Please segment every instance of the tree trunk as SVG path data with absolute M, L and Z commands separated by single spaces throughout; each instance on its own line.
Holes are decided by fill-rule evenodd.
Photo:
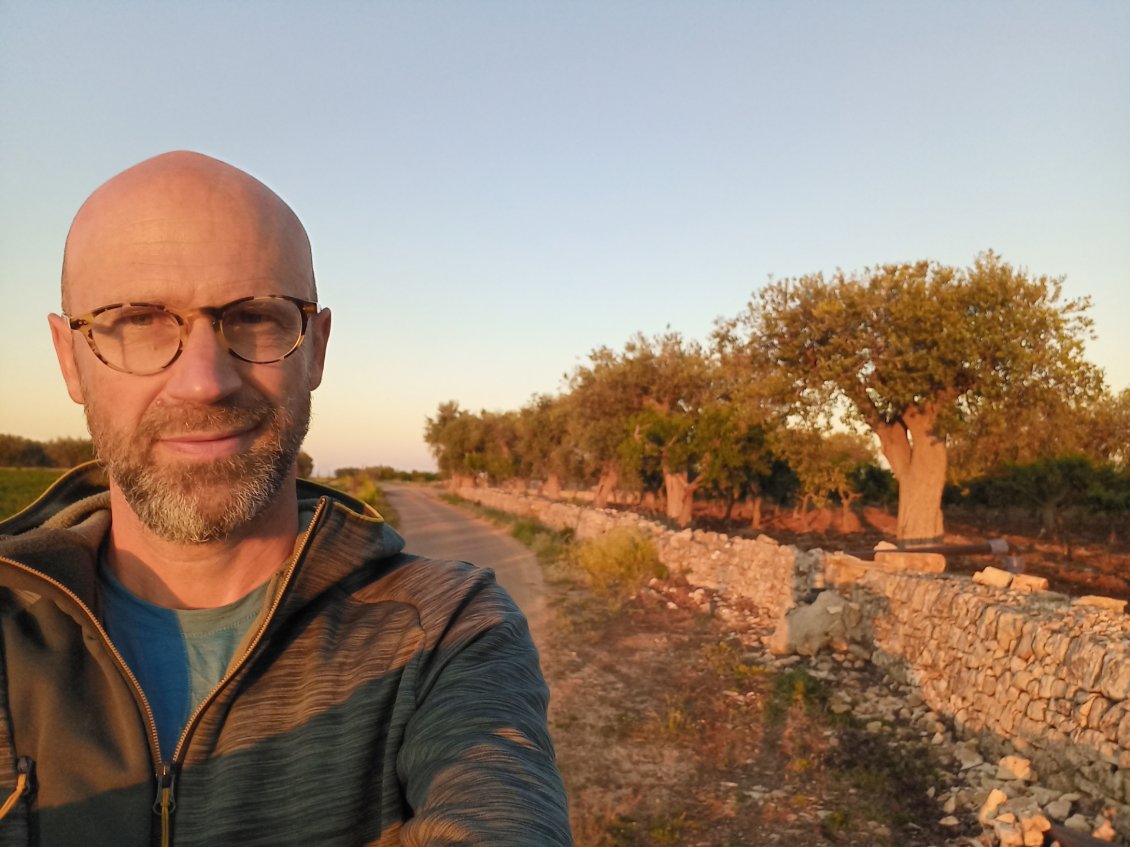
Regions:
M 762 521 L 762 504 L 763 500 L 761 496 L 755 496 L 752 501 L 752 515 L 750 521 L 751 528 L 760 529 Z
M 545 497 L 556 500 L 560 498 L 562 488 L 560 478 L 556 473 L 551 473 L 547 475 L 545 483 L 542 488 L 542 493 Z
M 603 508 L 609 503 L 617 485 L 619 476 L 617 464 L 609 462 L 603 466 L 594 497 L 593 504 L 595 508 Z
M 693 516 L 693 503 L 694 491 L 698 486 L 689 482 L 687 472 L 671 473 L 664 470 L 664 478 L 666 497 L 666 515 L 681 527 L 685 527 L 690 524 Z
M 937 407 L 928 403 L 923 409 L 913 406 L 904 411 L 900 420 L 890 424 L 877 424 L 875 428 L 883 451 L 899 484 L 898 514 L 896 536 L 900 545 L 913 546 L 942 542 L 944 535 L 941 501 L 947 466 L 947 451 L 944 439 L 934 436 L 933 430 L 937 415 Z

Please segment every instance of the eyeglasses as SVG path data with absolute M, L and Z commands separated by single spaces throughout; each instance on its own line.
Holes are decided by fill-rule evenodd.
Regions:
M 251 363 L 265 364 L 283 360 L 301 346 L 309 319 L 318 312 L 317 303 L 281 295 L 242 297 L 222 306 L 200 308 L 182 312 L 154 303 L 123 303 L 108 305 L 81 316 L 67 316 L 70 328 L 82 332 L 94 354 L 106 365 L 121 372 L 138 375 L 150 375 L 169 367 L 180 355 L 188 336 L 192 319 L 199 315 L 209 316 L 218 341 L 233 357 Z

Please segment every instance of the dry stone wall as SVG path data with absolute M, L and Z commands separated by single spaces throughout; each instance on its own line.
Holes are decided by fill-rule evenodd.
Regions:
M 800 550 L 763 537 L 752 541 L 704 531 L 674 531 L 629 512 L 603 510 L 516 492 L 462 487 L 460 496 L 509 513 L 531 517 L 553 528 L 572 531 L 579 540 L 595 537 L 617 526 L 632 525 L 651 536 L 666 567 L 693 584 L 750 600 L 781 619 L 777 649 L 811 653 L 836 640 L 867 648 L 873 661 L 895 677 L 913 683 L 931 708 L 950 717 L 959 732 L 978 739 L 989 754 L 1021 753 L 1031 759 L 1042 783 L 1059 790 L 1075 791 L 1119 807 L 1121 821 L 1130 817 L 1130 617 L 1116 608 L 1099 608 L 1050 592 L 1025 592 L 979 584 L 961 576 L 902 572 L 839 554 Z

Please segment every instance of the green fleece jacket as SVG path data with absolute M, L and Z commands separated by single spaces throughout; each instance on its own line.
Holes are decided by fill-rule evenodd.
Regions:
M 401 537 L 366 506 L 330 489 L 300 481 L 299 500 L 317 500 L 314 517 L 283 572 L 274 598 L 255 625 L 221 683 L 191 717 L 171 762 L 160 762 L 155 726 L 143 693 L 100 625 L 96 572 L 97 550 L 110 524 L 104 473 L 91 463 L 68 473 L 28 509 L 0 524 L 0 803 L 16 797 L 0 824 L 0 845 L 141 847 L 166 843 L 179 847 L 389 845 L 571 845 L 565 799 L 546 724 L 547 691 L 526 621 L 489 570 L 405 555 Z

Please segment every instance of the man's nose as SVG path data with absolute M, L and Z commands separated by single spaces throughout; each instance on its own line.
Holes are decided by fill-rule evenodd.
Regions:
M 215 402 L 237 391 L 242 384 L 237 361 L 223 345 L 210 319 L 206 316 L 198 316 L 191 324 L 179 357 L 169 368 L 169 376 L 164 392 L 174 399 L 203 403 Z

